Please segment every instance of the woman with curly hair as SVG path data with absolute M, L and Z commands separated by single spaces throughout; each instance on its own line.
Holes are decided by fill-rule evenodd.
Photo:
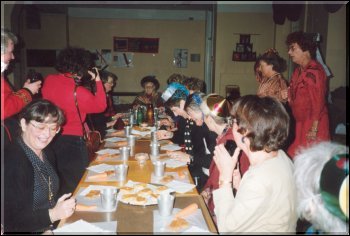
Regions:
M 282 74 L 286 69 L 287 67 L 286 60 L 279 56 L 278 52 L 274 49 L 270 49 L 258 58 L 254 68 L 256 74 L 256 78 L 259 84 L 258 90 L 257 91 L 257 95 L 263 97 L 268 96 L 277 98 L 280 102 L 287 103 L 287 96 L 283 95 L 283 91 L 286 91 L 288 87 L 287 82 L 284 78 Z
M 288 35 L 286 42 L 289 49 L 288 53 L 292 60 L 297 66 L 292 75 L 288 92 L 288 101 L 295 120 L 295 129 L 294 133 L 295 137 L 293 143 L 289 146 L 288 153 L 293 159 L 296 152 L 299 148 L 306 147 L 318 142 L 330 140 L 328 110 L 326 101 L 327 89 L 327 77 L 323 68 L 315 59 L 316 49 L 317 49 L 316 44 L 301 31 L 297 31 Z
M 64 111 L 66 118 L 66 122 L 62 127 L 62 132 L 53 143 L 53 147 L 57 157 L 57 166 L 58 172 L 61 182 L 60 189 L 60 193 L 65 193 L 74 191 L 84 173 L 85 169 L 89 163 L 88 153 L 83 135 L 83 130 L 82 121 L 84 124 L 87 113 L 98 113 L 103 112 L 106 108 L 106 95 L 97 69 L 93 69 L 93 61 L 91 55 L 87 50 L 80 48 L 68 47 L 60 52 L 57 59 L 56 69 L 60 73 L 48 75 L 45 79 L 45 82 L 42 91 L 43 97 L 52 102 Z M 96 93 L 94 94 L 81 85 L 83 76 L 90 76 L 96 81 Z M 79 107 L 80 115 L 78 111 L 77 106 Z

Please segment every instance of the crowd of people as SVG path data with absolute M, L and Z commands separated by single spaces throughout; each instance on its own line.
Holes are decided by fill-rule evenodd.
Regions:
M 348 202 L 338 200 L 339 194 L 348 194 L 348 147 L 332 143 L 330 139 L 328 113 L 326 101 L 327 89 L 327 77 L 322 67 L 315 59 L 316 45 L 302 31 L 289 34 L 286 41 L 289 55 L 296 66 L 289 84 L 282 74 L 287 68 L 286 62 L 275 49 L 270 49 L 259 57 L 254 66 L 258 89 L 256 95 L 247 95 L 233 99 L 214 94 L 206 94 L 204 80 L 175 73 L 167 79 L 167 88 L 162 92 L 158 91 L 160 85 L 155 76 L 146 76 L 139 81 L 144 90 L 132 103 L 134 109 L 151 104 L 165 111 L 166 117 L 159 121 L 158 139 L 168 139 L 183 147 L 183 151 L 175 151 L 167 154 L 172 158 L 186 163 L 198 190 L 203 198 L 220 233 L 252 232 L 269 233 L 322 232 L 348 232 Z M 6 139 L 5 149 L 1 167 L 4 174 L 5 191 L 1 191 L 1 200 L 5 207 L 2 223 L 6 232 L 44 232 L 55 227 L 58 221 L 73 215 L 77 201 L 72 195 L 89 163 L 84 136 L 85 130 L 96 129 L 104 136 L 105 130 L 114 125 L 121 116 L 114 108 L 110 93 L 119 78 L 112 73 L 95 68 L 91 54 L 83 48 L 69 47 L 62 50 L 57 57 L 56 69 L 58 73 L 47 75 L 43 81 L 32 82 L 26 81 L 22 89 L 13 92 L 4 74 L 8 65 L 14 58 L 13 51 L 18 38 L 9 31 L 2 28 L 1 60 L 2 64 L 1 75 L 1 127 Z M 84 81 L 93 82 L 93 88 L 84 85 Z M 40 90 L 43 98 L 33 98 Z M 16 119 L 17 128 L 11 126 Z

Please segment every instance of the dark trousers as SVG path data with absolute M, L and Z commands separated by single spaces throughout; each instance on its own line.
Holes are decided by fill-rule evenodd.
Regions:
M 82 137 L 78 136 L 64 135 L 59 135 L 53 142 L 53 148 L 55 152 L 57 160 L 57 171 L 60 179 L 60 183 L 59 198 L 62 194 L 69 193 L 73 193 L 84 173 L 86 168 L 89 164 L 87 148 L 86 147 L 85 142 Z

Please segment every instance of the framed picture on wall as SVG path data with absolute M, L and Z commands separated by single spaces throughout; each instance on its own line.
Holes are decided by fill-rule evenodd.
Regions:
M 243 53 L 245 50 L 244 44 L 238 43 L 236 43 L 236 52 Z
M 237 52 L 233 52 L 232 59 L 234 61 L 239 61 L 241 58 L 241 53 Z
M 249 44 L 250 42 L 250 34 L 241 34 L 240 37 L 240 43 L 243 44 Z
M 128 50 L 128 40 L 129 39 L 125 38 L 114 37 L 114 51 L 124 52 Z
M 252 44 L 244 44 L 245 48 L 245 52 L 252 52 L 253 46 Z

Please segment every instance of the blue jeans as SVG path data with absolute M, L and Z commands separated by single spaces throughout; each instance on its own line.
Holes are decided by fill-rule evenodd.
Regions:
M 78 136 L 66 135 L 59 135 L 53 142 L 53 148 L 55 152 L 57 160 L 57 170 L 60 180 L 60 188 L 58 197 L 66 193 L 73 193 L 82 177 L 85 171 L 86 167 L 88 167 L 89 162 L 87 149 L 84 141 L 82 137 Z

